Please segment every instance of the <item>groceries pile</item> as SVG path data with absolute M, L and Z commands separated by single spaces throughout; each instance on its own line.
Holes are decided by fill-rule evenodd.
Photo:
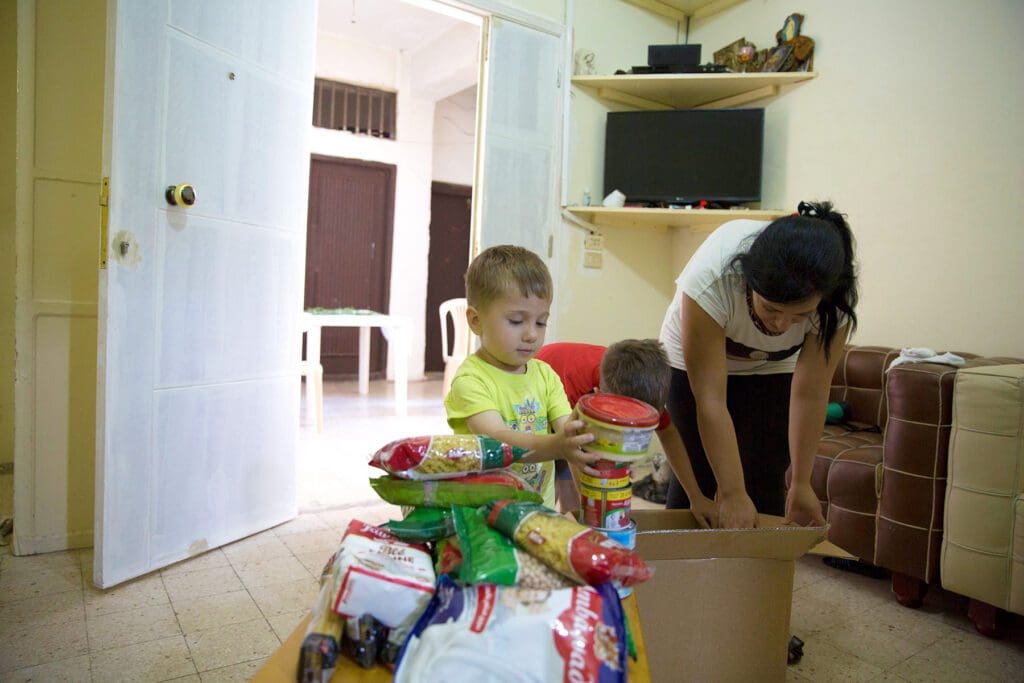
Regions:
M 302 647 L 298 673 L 300 682 L 328 682 L 341 656 L 349 657 L 367 669 L 382 664 L 394 670 L 394 681 L 411 682 L 466 680 L 474 676 L 487 681 L 545 681 L 558 680 L 625 681 L 629 637 L 618 591 L 649 579 L 652 571 L 635 552 L 598 531 L 542 506 L 540 495 L 530 490 L 522 479 L 504 468 L 523 457 L 525 451 L 486 437 L 445 435 L 408 438 L 389 443 L 372 456 L 371 463 L 388 474 L 370 481 L 383 500 L 407 508 L 405 517 L 375 527 L 353 519 L 321 576 L 321 588 Z

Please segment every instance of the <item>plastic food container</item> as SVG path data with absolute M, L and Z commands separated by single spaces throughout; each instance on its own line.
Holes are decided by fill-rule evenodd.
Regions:
M 589 450 L 615 455 L 614 461 L 630 462 L 645 458 L 653 434 L 659 422 L 659 412 L 652 406 L 636 399 L 615 394 L 599 392 L 583 395 L 576 404 L 581 418 L 585 423 L 585 430 L 595 435 L 595 440 L 585 447 Z

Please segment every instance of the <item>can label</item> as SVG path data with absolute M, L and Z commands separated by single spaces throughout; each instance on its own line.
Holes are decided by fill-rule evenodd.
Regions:
M 624 487 L 610 488 L 597 488 L 581 485 L 580 490 L 581 504 L 580 519 L 582 523 L 592 527 L 607 529 L 621 529 L 630 525 L 631 488 L 628 484 Z

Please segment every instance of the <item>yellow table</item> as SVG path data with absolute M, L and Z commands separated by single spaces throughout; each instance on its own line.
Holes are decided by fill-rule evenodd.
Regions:
M 297 680 L 299 652 L 303 641 L 310 617 L 308 615 L 293 631 L 285 642 L 268 660 L 253 679 L 253 683 L 264 683 L 293 682 Z M 650 683 L 650 675 L 647 663 L 645 642 L 640 627 L 640 621 L 634 593 L 622 601 L 625 614 L 629 621 L 638 656 L 636 661 L 627 658 L 627 676 L 630 683 Z M 331 682 L 376 683 L 384 683 L 392 680 L 392 674 L 386 667 L 379 665 L 371 669 L 364 669 L 347 657 L 340 655 Z

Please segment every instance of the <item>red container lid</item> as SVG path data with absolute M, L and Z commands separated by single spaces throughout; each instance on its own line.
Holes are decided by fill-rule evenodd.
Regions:
M 660 415 L 657 410 L 645 402 L 626 396 L 610 393 L 598 392 L 583 395 L 578 401 L 577 406 L 581 412 L 592 418 L 603 422 L 626 427 L 652 427 L 658 424 Z

